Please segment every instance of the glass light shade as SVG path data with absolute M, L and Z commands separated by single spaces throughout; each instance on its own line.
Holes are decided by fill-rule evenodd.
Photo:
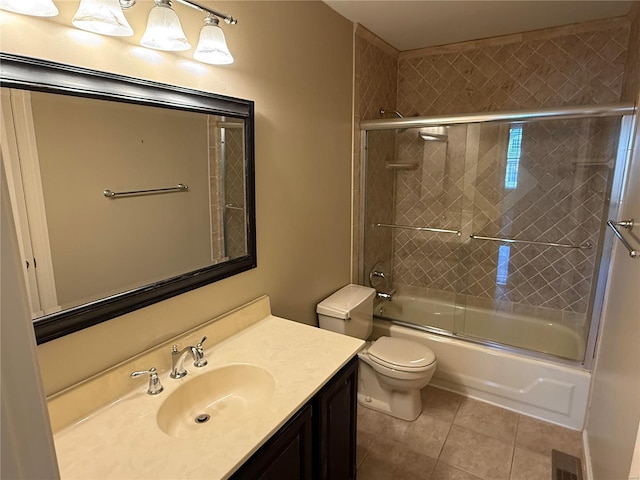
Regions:
M 224 34 L 222 30 L 218 25 L 218 19 L 207 18 L 205 26 L 201 30 L 199 38 L 199 42 L 193 56 L 198 61 L 209 64 L 220 65 L 232 64 L 234 60 L 227 46 Z
M 47 17 L 57 16 L 59 12 L 52 0 L 0 0 L 0 9 L 7 10 L 16 13 L 34 16 Z
M 80 5 L 72 20 L 72 24 L 77 28 L 99 34 L 113 36 L 129 36 L 133 35 L 133 30 L 126 19 L 118 0 L 81 0 Z
M 168 51 L 182 51 L 190 49 L 191 47 L 183 31 L 177 14 L 172 10 L 170 6 L 163 4 L 157 4 L 151 10 L 149 14 L 146 30 L 141 40 L 141 45 L 154 49 Z

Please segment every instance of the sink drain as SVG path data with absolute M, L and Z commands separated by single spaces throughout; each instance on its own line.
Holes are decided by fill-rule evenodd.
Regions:
M 200 424 L 205 423 L 210 420 L 210 415 L 208 414 L 200 414 L 195 417 L 195 423 Z

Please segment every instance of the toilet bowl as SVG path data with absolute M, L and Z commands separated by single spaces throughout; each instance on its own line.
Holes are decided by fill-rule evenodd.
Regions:
M 420 390 L 428 384 L 434 374 L 436 366 L 436 360 L 432 351 L 427 347 L 416 342 L 388 337 L 381 337 L 370 346 L 358 354 L 360 361 L 358 399 L 359 403 L 369 408 L 409 421 L 415 420 L 420 414 L 422 409 Z
M 359 368 L 358 401 L 364 406 L 398 418 L 411 421 L 416 419 L 422 411 L 420 392 L 430 381 L 436 368 L 436 360 L 432 350 L 422 344 L 409 340 L 386 337 L 381 337 L 367 344 L 359 353 Z M 373 323 L 373 301 L 375 289 L 351 284 L 342 288 L 317 305 L 317 310 L 320 328 L 367 340 L 372 331 Z

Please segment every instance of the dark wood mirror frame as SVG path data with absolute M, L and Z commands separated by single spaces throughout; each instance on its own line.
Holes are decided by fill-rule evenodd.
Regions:
M 37 343 L 41 344 L 200 287 L 256 267 L 255 190 L 254 113 L 254 101 L 240 99 L 104 72 L 21 56 L 0 53 L 0 86 L 10 88 L 84 97 L 189 111 L 207 114 L 229 116 L 245 121 L 245 135 L 246 233 L 247 255 L 176 276 L 105 298 L 35 319 L 34 324 Z

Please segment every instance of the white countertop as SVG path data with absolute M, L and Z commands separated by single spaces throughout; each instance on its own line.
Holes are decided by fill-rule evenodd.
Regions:
M 146 384 L 108 406 L 57 433 L 54 437 L 59 466 L 62 479 L 178 479 L 226 479 L 263 444 L 341 368 L 364 345 L 363 341 L 270 315 L 244 330 L 206 350 L 207 366 L 199 369 L 193 368 L 190 362 L 185 362 L 189 374 L 182 379 L 170 379 L 167 371 L 159 374 L 165 390 L 158 395 L 147 395 Z M 186 439 L 174 438 L 164 433 L 157 425 L 156 413 L 164 400 L 184 382 L 225 365 L 240 363 L 256 365 L 269 371 L 275 379 L 275 392 L 258 416 L 223 435 Z

